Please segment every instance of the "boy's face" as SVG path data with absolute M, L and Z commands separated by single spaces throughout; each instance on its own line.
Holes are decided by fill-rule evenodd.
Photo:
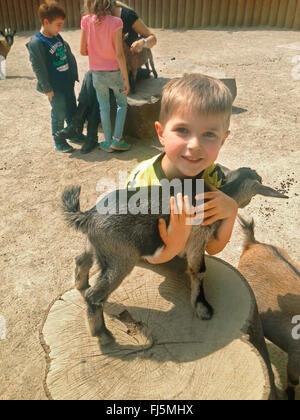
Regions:
M 62 30 L 64 22 L 64 19 L 60 17 L 58 17 L 50 23 L 48 20 L 49 19 L 44 19 L 43 24 L 44 29 L 49 37 L 53 37 L 58 35 L 58 33 Z
M 199 114 L 184 113 L 176 112 L 167 122 L 164 127 L 158 122 L 154 123 L 161 143 L 165 148 L 166 153 L 162 161 L 162 168 L 169 179 L 178 178 L 191 177 L 195 176 L 214 163 L 217 158 L 220 149 L 224 143 L 230 132 L 225 130 L 225 119 L 224 115 L 210 115 L 206 116 Z

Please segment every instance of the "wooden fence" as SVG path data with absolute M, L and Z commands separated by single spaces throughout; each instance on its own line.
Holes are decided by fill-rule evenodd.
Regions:
M 148 26 L 156 28 L 208 27 L 215 27 L 234 26 L 238 27 L 261 26 L 295 29 L 300 29 L 300 0 L 122 0 L 135 10 Z M 0 28 L 10 27 L 21 31 L 38 29 L 40 25 L 37 14 L 38 5 L 44 0 L 0 0 Z M 67 17 L 65 27 L 79 27 L 80 23 L 81 7 L 82 0 L 58 0 L 66 11 Z

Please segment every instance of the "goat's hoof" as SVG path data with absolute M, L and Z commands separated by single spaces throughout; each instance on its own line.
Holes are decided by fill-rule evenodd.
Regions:
M 206 321 L 211 319 L 213 316 L 214 311 L 212 307 L 208 303 L 204 304 L 200 302 L 197 302 L 195 306 L 195 308 L 196 316 L 201 319 Z

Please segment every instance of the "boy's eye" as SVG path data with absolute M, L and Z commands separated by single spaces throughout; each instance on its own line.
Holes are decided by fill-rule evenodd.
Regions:
M 204 133 L 204 136 L 209 138 L 213 138 L 216 137 L 215 133 L 211 132 L 208 132 Z
M 188 133 L 188 129 L 184 127 L 178 127 L 174 130 L 177 132 L 181 134 L 186 134 Z

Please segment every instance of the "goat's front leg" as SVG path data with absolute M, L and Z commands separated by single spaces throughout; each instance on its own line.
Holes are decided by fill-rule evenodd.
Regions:
M 210 320 L 212 317 L 214 312 L 212 307 L 207 301 L 205 297 L 204 288 L 203 284 L 206 270 L 204 255 L 204 252 L 199 260 L 199 255 L 195 254 L 191 256 L 187 255 L 188 265 L 188 273 L 190 277 L 191 283 L 191 301 L 192 305 L 195 310 L 197 316 L 203 320 Z
M 154 78 L 158 78 L 158 75 L 155 68 L 154 63 L 154 62 L 153 58 L 152 53 L 151 53 L 149 61 L 150 61 L 151 68 L 154 76 Z
M 286 391 L 288 399 L 289 400 L 295 400 L 296 388 L 299 384 L 300 374 L 299 370 L 300 368 L 299 362 L 300 358 L 300 353 L 291 353 L 293 354 L 289 354 L 288 358 L 287 375 L 288 379 L 288 383 Z

